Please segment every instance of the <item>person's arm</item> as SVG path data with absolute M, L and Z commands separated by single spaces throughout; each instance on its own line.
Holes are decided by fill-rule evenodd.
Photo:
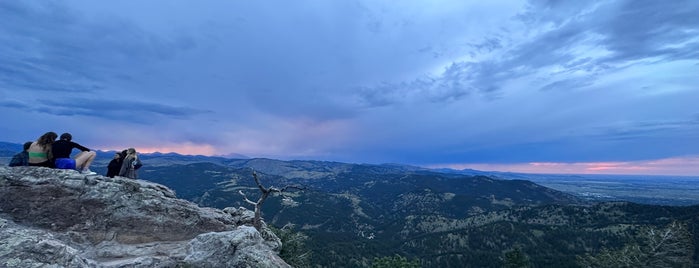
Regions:
M 72 147 L 75 148 L 76 148 L 82 151 L 91 151 L 90 149 L 79 144 L 74 142 L 71 142 Z

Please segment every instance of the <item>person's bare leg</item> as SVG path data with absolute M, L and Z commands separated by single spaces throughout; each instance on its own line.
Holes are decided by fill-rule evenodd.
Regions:
M 75 162 L 75 166 L 76 170 L 82 170 L 84 163 L 86 159 L 85 153 L 84 151 L 79 153 L 74 157 Z
M 92 151 L 91 151 L 86 152 L 84 151 L 79 153 L 79 154 L 75 156 L 76 165 L 76 169 L 81 170 L 88 170 L 91 164 L 96 156 L 96 152 Z

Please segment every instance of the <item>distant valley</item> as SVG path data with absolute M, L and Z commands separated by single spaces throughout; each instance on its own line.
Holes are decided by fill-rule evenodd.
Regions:
M 661 228 L 677 221 L 682 222 L 690 231 L 699 230 L 699 181 L 694 178 L 567 175 L 540 175 L 474 171 L 434 170 L 402 165 L 370 165 L 315 161 L 284 161 L 269 159 L 230 159 L 221 157 L 185 156 L 174 154 L 144 154 L 142 158 L 145 165 L 140 171 L 140 178 L 169 186 L 182 198 L 210 207 L 251 206 L 245 203 L 239 191 L 254 199 L 260 194 L 252 178 L 252 171 L 256 170 L 265 186 L 303 185 L 306 190 L 268 199 L 263 208 L 265 220 L 275 226 L 294 225 L 294 229 L 308 235 L 307 247 L 312 251 L 311 263 L 324 267 L 368 267 L 374 257 L 400 255 L 417 259 L 425 267 L 502 267 L 505 253 L 520 249 L 534 267 L 578 267 L 581 256 L 598 253 L 603 249 L 618 249 L 629 243 L 633 243 L 646 228 Z M 103 175 L 111 153 L 100 153 L 93 169 Z M 682 253 L 696 265 L 697 246 Z M 682 238 L 696 246 L 699 238 L 696 234 Z M 11 155 L 9 150 L 1 151 L 2 156 Z M 633 203 L 608 201 L 629 201 Z
M 252 169 L 260 173 L 263 184 L 278 186 L 293 184 L 305 185 L 307 190 L 267 201 L 263 210 L 267 222 L 277 226 L 295 224 L 295 229 L 309 235 L 308 245 L 313 252 L 312 263 L 327 267 L 367 267 L 374 257 L 396 254 L 418 258 L 425 267 L 462 267 L 465 263 L 473 267 L 500 267 L 504 252 L 520 247 L 534 265 L 542 267 L 577 267 L 577 258 L 586 255 L 590 249 L 617 248 L 634 239 L 640 230 L 649 226 L 661 227 L 676 221 L 686 222 L 692 228 L 699 228 L 699 206 L 673 207 L 618 202 L 595 203 L 610 197 L 575 195 L 550 189 L 523 179 L 505 180 L 482 175 L 469 175 L 437 172 L 414 167 L 397 165 L 366 165 L 313 161 L 281 161 L 269 159 L 218 159 L 212 162 L 160 165 L 152 158 L 154 166 L 143 169 L 142 178 L 168 185 L 182 197 L 208 207 L 245 206 L 238 191 L 254 197 L 259 193 L 252 180 Z M 645 199 L 663 203 L 665 199 Z

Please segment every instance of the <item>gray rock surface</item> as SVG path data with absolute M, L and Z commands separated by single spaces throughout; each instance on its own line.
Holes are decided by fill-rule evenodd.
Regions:
M 119 177 L 111 178 L 95 175 L 84 175 L 72 170 L 60 170 L 37 167 L 0 167 L 0 267 L 290 267 L 276 255 L 281 247 L 281 241 L 265 227 L 261 233 L 251 226 L 253 212 L 243 208 L 228 208 L 221 210 L 200 207 L 190 202 L 176 198 L 175 193 L 165 186 L 140 180 L 133 180 Z
M 214 232 L 200 235 L 189 242 L 189 251 L 184 261 L 199 267 L 212 267 L 224 262 L 229 267 L 270 267 L 265 264 L 270 261 L 270 256 L 265 254 L 260 254 L 268 247 L 258 241 L 264 241 L 261 235 L 254 227 L 248 226 L 239 226 L 236 231 L 220 232 Z M 282 261 L 279 257 L 275 262 L 280 262 Z

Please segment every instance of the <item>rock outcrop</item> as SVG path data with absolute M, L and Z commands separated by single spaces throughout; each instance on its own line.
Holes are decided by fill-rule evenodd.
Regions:
M 202 208 L 190 202 L 176 198 L 175 193 L 164 186 L 146 181 L 121 178 L 110 178 L 97 175 L 84 175 L 72 170 L 60 170 L 36 167 L 0 167 L 0 267 L 290 267 L 276 255 L 281 247 L 281 241 L 265 227 L 261 233 L 251 226 L 253 212 L 243 208 L 228 208 L 221 210 L 210 208 Z

